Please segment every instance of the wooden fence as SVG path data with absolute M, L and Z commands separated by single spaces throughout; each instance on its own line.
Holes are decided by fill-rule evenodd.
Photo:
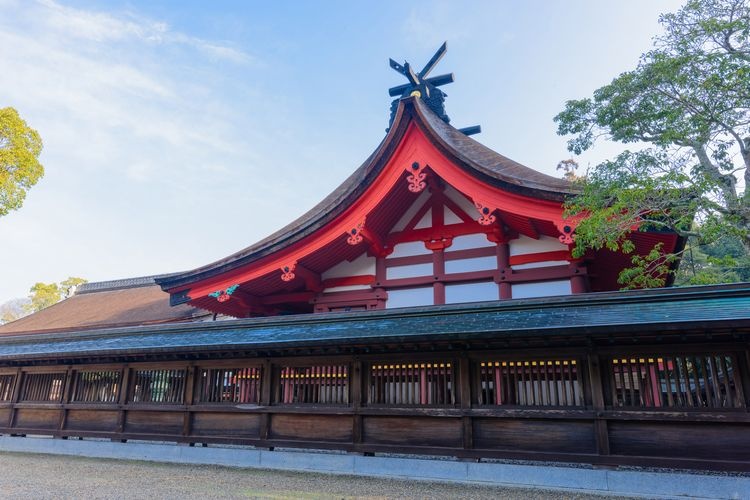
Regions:
M 236 359 L 228 360 L 0 368 L 0 432 L 14 435 L 41 434 L 59 437 L 101 437 L 116 440 L 141 439 L 196 443 L 230 443 L 270 447 L 331 448 L 363 453 L 380 452 L 562 461 L 612 465 L 638 465 L 739 470 L 750 471 L 750 376 L 746 343 L 705 346 L 614 347 L 610 350 L 554 349 L 554 356 L 536 350 L 444 352 L 381 355 Z

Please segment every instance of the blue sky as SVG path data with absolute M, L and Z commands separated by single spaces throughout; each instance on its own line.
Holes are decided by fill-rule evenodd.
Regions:
M 474 138 L 518 162 L 553 175 L 558 161 L 570 156 L 552 120 L 568 99 L 584 97 L 621 72 L 632 68 L 658 31 L 657 14 L 678 9 L 681 2 L 638 0 L 623 2 L 582 1 L 396 2 L 290 2 L 121 2 L 0 0 L 0 107 L 14 106 L 44 140 L 45 177 L 32 189 L 22 209 L 0 219 L 0 302 L 26 295 L 31 284 L 80 276 L 95 281 L 186 270 L 216 260 L 256 241 L 302 214 L 337 186 L 380 143 L 387 125 L 390 101 L 387 88 L 404 82 L 388 65 L 388 57 L 422 66 L 442 42 L 448 40 L 448 53 L 433 74 L 454 72 L 457 81 L 447 87 L 446 109 L 456 127 L 480 124 L 484 132 Z M 618 149 L 605 144 L 578 160 L 584 165 L 596 163 Z

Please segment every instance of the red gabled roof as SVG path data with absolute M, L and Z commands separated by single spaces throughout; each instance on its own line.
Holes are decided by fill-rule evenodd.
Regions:
M 526 167 L 491 150 L 444 122 L 417 97 L 402 99 L 391 130 L 375 151 L 346 181 L 314 208 L 295 221 L 261 241 L 214 263 L 157 280 L 163 289 L 173 294 L 174 303 L 190 301 L 197 305 L 208 293 L 262 278 L 270 273 L 281 274 L 281 269 L 303 259 L 314 260 L 313 255 L 325 247 L 328 254 L 335 254 L 339 259 L 353 257 L 362 252 L 345 245 L 346 235 L 367 219 L 366 226 L 378 226 L 378 220 L 392 219 L 391 215 L 415 199 L 406 188 L 408 176 L 428 170 L 467 195 L 490 217 L 495 213 L 500 216 L 538 219 L 546 232 L 556 237 L 566 230 L 568 239 L 575 223 L 562 218 L 562 201 L 576 190 L 567 180 L 552 177 Z M 319 257 L 316 262 L 321 266 L 325 264 Z M 278 275 L 273 279 L 278 286 Z M 475 217 L 482 218 L 479 210 Z

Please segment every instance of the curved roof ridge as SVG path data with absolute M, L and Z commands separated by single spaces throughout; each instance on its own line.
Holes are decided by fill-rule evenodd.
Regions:
M 528 167 L 497 152 L 461 132 L 457 129 L 444 121 L 419 99 L 415 99 L 415 106 L 430 127 L 449 148 L 463 156 L 462 160 L 467 162 L 482 174 L 500 181 L 530 190 L 547 192 L 557 199 L 563 200 L 565 195 L 572 195 L 578 192 L 575 186 L 568 180 L 552 176 Z
M 182 273 L 170 273 L 166 274 L 162 274 L 146 276 L 127 278 L 108 280 L 97 282 L 89 282 L 79 285 L 75 291 L 75 295 L 90 293 L 148 286 L 152 286 L 158 283 L 155 281 L 160 278 L 166 278 Z
M 257 260 L 308 236 L 343 212 L 353 199 L 360 195 L 374 180 L 385 165 L 412 121 L 419 123 L 448 155 L 456 158 L 465 170 L 473 171 L 487 182 L 531 196 L 561 202 L 569 195 L 575 192 L 569 181 L 552 177 L 524 166 L 499 154 L 467 136 L 443 121 L 417 97 L 408 97 L 401 100 L 395 119 L 389 131 L 373 153 L 340 185 L 320 202 L 300 217 L 260 241 L 209 264 L 185 272 L 156 277 L 155 282 L 165 290 L 174 289 Z

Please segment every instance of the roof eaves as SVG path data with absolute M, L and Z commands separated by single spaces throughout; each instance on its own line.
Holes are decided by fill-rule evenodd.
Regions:
M 280 326 L 318 325 L 356 323 L 389 319 L 429 317 L 434 319 L 459 314 L 493 312 L 500 313 L 533 310 L 549 312 L 557 310 L 594 306 L 599 307 L 611 305 L 634 305 L 646 303 L 679 302 L 695 300 L 715 300 L 729 298 L 750 298 L 750 283 L 697 286 L 690 287 L 591 293 L 579 295 L 555 296 L 547 297 L 419 307 L 346 313 L 342 312 L 307 314 L 231 320 L 214 322 L 197 322 L 169 323 L 132 327 L 99 328 L 60 333 L 41 333 L 33 336 L 33 340 L 66 341 L 73 339 L 102 339 L 115 336 L 143 335 L 157 333 L 184 333 L 199 330 L 207 333 L 229 329 L 260 328 Z M 24 343 L 31 340 L 30 335 L 7 335 L 0 338 L 0 345 L 19 342 Z

